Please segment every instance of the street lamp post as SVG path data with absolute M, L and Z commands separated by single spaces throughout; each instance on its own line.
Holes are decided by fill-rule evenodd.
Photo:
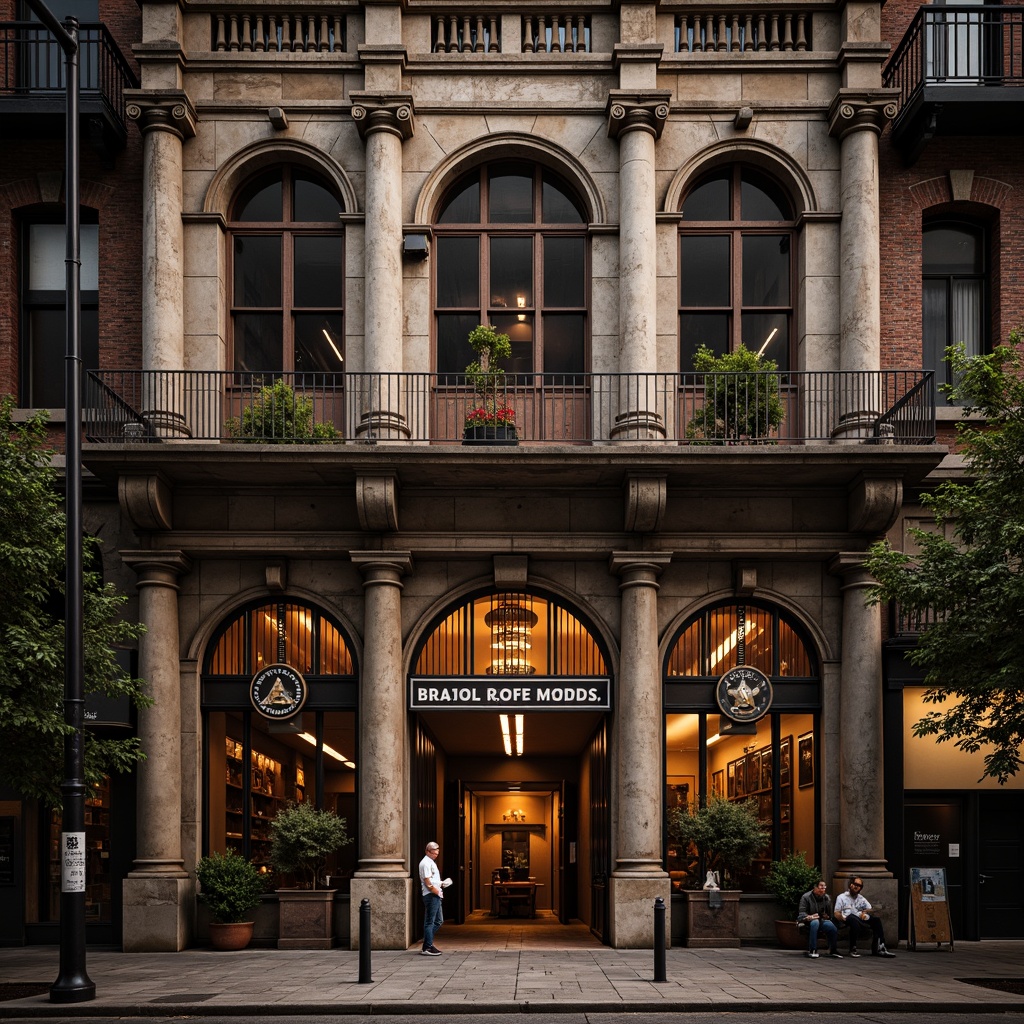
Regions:
M 65 740 L 62 791 L 60 972 L 50 991 L 51 1002 L 69 1003 L 86 1001 L 95 998 L 95 986 L 86 971 L 85 916 L 85 848 L 83 579 L 81 447 L 82 433 L 81 398 L 80 224 L 79 50 L 77 18 L 68 17 L 63 26 L 41 0 L 26 0 L 32 10 L 53 35 L 65 56 L 66 126 L 65 179 L 66 250 L 65 463 L 66 467 L 65 592 L 65 720 L 72 728 Z

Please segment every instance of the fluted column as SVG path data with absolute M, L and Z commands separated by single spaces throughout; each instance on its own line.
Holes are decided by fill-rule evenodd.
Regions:
M 374 376 L 364 398 L 359 431 L 362 435 L 378 438 L 403 438 L 410 434 L 401 404 L 396 379 L 386 375 L 402 372 L 403 303 L 402 244 L 402 143 L 414 133 L 412 98 L 406 94 L 387 96 L 352 93 L 352 116 L 366 146 L 365 254 L 365 370 Z
M 408 862 L 409 824 L 406 802 L 408 752 L 406 694 L 402 662 L 401 578 L 412 566 L 409 552 L 371 551 L 349 553 L 363 576 L 364 600 L 363 654 L 360 681 L 359 728 L 359 863 L 352 883 L 351 912 L 353 949 L 358 942 L 358 910 L 362 899 L 370 898 L 372 910 L 372 943 L 375 948 L 406 948 L 410 941 L 412 884 Z
M 620 307 L 619 370 L 623 374 L 617 415 L 611 436 L 639 440 L 665 437 L 665 410 L 658 407 L 657 392 L 648 376 L 657 372 L 657 262 L 655 144 L 662 131 L 669 111 L 667 92 L 633 93 L 614 90 L 608 102 L 609 135 L 619 141 L 620 163 L 620 222 L 619 245 Z
M 894 93 L 890 90 L 859 92 L 841 91 L 830 111 L 830 133 L 841 140 L 840 312 L 840 369 L 850 374 L 844 384 L 843 403 L 834 435 L 852 438 L 869 436 L 880 410 L 880 279 L 879 172 L 878 139 L 888 120 L 895 114 Z
M 178 616 L 178 578 L 190 569 L 191 560 L 179 551 L 122 551 L 122 560 L 136 571 L 140 618 L 147 631 L 139 639 L 139 673 L 154 704 L 138 711 L 138 736 L 145 758 L 136 768 L 137 798 L 136 857 L 124 883 L 123 942 L 125 951 L 176 951 L 186 947 L 191 923 L 191 891 L 182 856 L 181 830 L 182 790 L 180 663 Z
M 845 880 L 851 873 L 873 879 L 867 884 L 872 902 L 882 902 L 885 891 L 888 904 L 895 911 L 896 885 L 893 879 L 890 893 L 883 880 L 892 879 L 886 865 L 884 842 L 884 788 L 882 694 L 882 635 L 880 607 L 866 605 L 867 592 L 874 581 L 865 568 L 863 553 L 841 553 L 833 559 L 829 570 L 842 578 L 843 610 L 840 678 L 839 779 L 839 851 L 834 892 L 845 889 Z
M 611 555 L 610 569 L 620 577 L 621 611 L 620 663 L 615 696 L 615 852 L 615 866 L 612 874 L 610 919 L 612 944 L 618 948 L 651 946 L 651 908 L 657 895 L 669 902 L 670 886 L 662 858 L 664 772 L 660 757 L 651 755 L 660 749 L 663 731 L 662 684 L 658 639 L 657 578 L 671 559 L 670 553 L 616 552 Z
M 142 400 L 142 413 L 160 437 L 188 436 L 177 379 L 159 372 L 184 370 L 183 282 L 184 276 L 182 210 L 182 142 L 195 134 L 196 114 L 184 94 L 159 98 L 137 93 L 127 106 L 127 116 L 139 123 L 143 136 L 142 328 L 143 368 L 147 373 Z

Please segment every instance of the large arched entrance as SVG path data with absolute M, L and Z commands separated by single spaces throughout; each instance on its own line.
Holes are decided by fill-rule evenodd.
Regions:
M 445 898 L 445 918 L 457 922 L 516 920 L 517 924 L 584 922 L 603 942 L 606 938 L 605 882 L 609 871 L 607 721 L 612 699 L 609 659 L 595 630 L 583 615 L 552 595 L 525 590 L 477 592 L 437 615 L 416 653 L 408 684 L 414 741 L 412 863 L 417 865 L 428 840 L 442 843 L 441 870 L 454 880 Z

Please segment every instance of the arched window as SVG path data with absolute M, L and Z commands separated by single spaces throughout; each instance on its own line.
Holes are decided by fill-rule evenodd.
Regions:
M 347 821 L 349 836 L 357 837 L 357 708 L 358 686 L 351 649 L 339 624 L 323 611 L 307 603 L 284 598 L 254 602 L 220 625 L 209 646 L 203 663 L 202 694 L 205 791 L 203 849 L 209 853 L 234 849 L 264 869 L 269 869 L 271 821 L 288 802 L 308 802 L 334 810 Z M 303 678 L 306 688 L 305 704 L 292 716 L 280 718 L 267 717 L 255 708 L 250 693 L 254 676 L 277 665 L 289 666 Z M 357 853 L 354 843 L 344 848 L 328 865 L 333 887 L 344 889 L 355 866 Z M 283 686 L 290 691 L 292 677 L 283 675 Z
M 988 267 L 986 230 L 981 226 L 967 222 L 943 220 L 930 223 L 924 227 L 922 241 L 923 280 L 922 285 L 923 317 L 923 347 L 924 367 L 935 371 L 937 384 L 953 384 L 949 362 L 945 356 L 947 346 L 963 343 L 968 355 L 980 355 L 987 347 L 987 301 Z M 938 391 L 938 401 L 948 402 L 948 398 Z
M 674 807 L 720 798 L 732 801 L 752 800 L 758 816 L 771 831 L 771 837 L 740 884 L 745 891 L 758 891 L 771 861 L 801 849 L 813 861 L 817 850 L 817 762 L 816 723 L 820 702 L 818 658 L 807 634 L 793 618 L 767 603 L 731 601 L 706 608 L 681 625 L 669 648 L 665 663 L 666 815 Z M 730 669 L 743 665 L 753 666 L 769 677 L 774 696 L 768 712 L 758 721 L 740 724 L 721 714 L 715 693 L 719 679 Z M 692 852 L 667 843 L 666 861 L 674 889 L 699 887 L 704 878 Z
M 344 266 L 343 233 L 338 222 L 343 203 L 326 181 L 306 169 L 288 166 L 259 173 L 241 188 L 233 204 L 229 227 L 231 238 L 231 312 L 234 370 L 241 371 L 342 372 L 344 349 Z
M 582 203 L 565 182 L 550 170 L 523 162 L 485 165 L 461 177 L 446 194 L 435 224 L 435 270 L 436 366 L 438 374 L 460 374 L 475 357 L 466 340 L 473 326 L 488 322 L 512 339 L 512 356 L 503 369 L 522 375 L 533 373 L 570 374 L 585 372 L 587 365 L 588 308 L 586 218 Z
M 775 360 L 782 371 L 789 368 L 793 313 L 792 291 L 794 215 L 792 205 L 783 188 L 765 173 L 744 164 L 717 169 L 697 181 L 683 201 L 680 229 L 679 354 L 681 372 L 693 370 L 695 352 L 703 344 L 719 356 L 743 346 Z

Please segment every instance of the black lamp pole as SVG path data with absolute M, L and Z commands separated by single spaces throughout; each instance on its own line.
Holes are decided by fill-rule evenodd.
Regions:
M 41 0 L 26 0 L 32 10 L 53 35 L 65 56 L 66 122 L 65 183 L 66 238 L 66 298 L 65 421 L 66 507 L 65 553 L 66 568 L 65 625 L 65 722 L 73 728 L 65 740 L 62 792 L 60 973 L 50 991 L 50 1001 L 62 1003 L 81 1002 L 95 998 L 95 986 L 86 971 L 85 912 L 85 848 L 83 580 L 81 445 L 82 437 L 81 392 L 80 230 L 79 44 L 77 18 L 68 17 L 63 26 Z

